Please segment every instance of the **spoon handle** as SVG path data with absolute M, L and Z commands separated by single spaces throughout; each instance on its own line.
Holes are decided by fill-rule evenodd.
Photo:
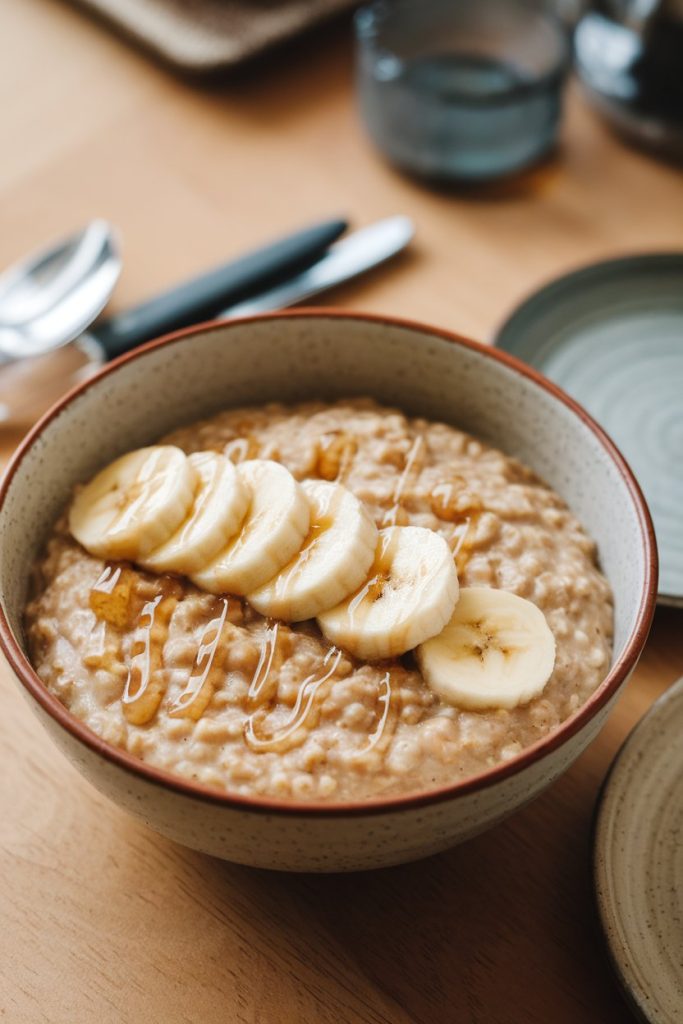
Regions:
M 316 262 L 348 226 L 344 220 L 330 220 L 301 231 L 212 270 L 132 309 L 99 322 L 87 334 L 97 342 L 106 359 L 112 359 L 153 338 L 212 317 L 226 306 L 244 300 L 262 290 L 273 287 Z

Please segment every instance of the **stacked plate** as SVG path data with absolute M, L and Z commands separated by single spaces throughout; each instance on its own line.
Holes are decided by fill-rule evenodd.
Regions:
M 683 1019 L 683 743 L 683 678 L 663 695 L 630 735 L 616 759 L 605 784 L 596 822 L 594 872 L 599 911 L 615 969 L 634 1008 L 651 1024 L 679 1024 Z

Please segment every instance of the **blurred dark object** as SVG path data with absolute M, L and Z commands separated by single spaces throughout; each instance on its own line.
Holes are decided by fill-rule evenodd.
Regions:
M 537 5 L 552 13 L 562 21 L 568 28 L 573 28 L 590 5 L 589 0 L 535 0 Z
M 576 67 L 592 106 L 625 137 L 671 158 L 683 161 L 683 0 L 605 0 L 599 9 L 592 10 L 579 21 L 575 36 Z
M 356 14 L 358 92 L 361 111 L 372 140 L 393 163 L 408 172 L 436 182 L 477 183 L 491 181 L 522 170 L 538 160 L 554 145 L 560 116 L 562 89 L 570 61 L 569 30 L 547 6 L 522 0 L 377 0 Z
M 75 0 L 77 5 L 109 22 L 112 26 L 177 70 L 194 75 L 211 74 L 237 65 L 339 13 L 355 7 L 355 0 Z

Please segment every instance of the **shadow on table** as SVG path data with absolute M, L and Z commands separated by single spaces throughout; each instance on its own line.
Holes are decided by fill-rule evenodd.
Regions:
M 388 1019 L 433 1024 L 476 1021 L 488 1022 L 551 1021 L 555 1024 L 576 1024 L 577 993 L 583 994 L 582 1024 L 621 1022 L 629 1019 L 610 974 L 594 911 L 590 873 L 591 808 L 578 798 L 569 774 L 544 796 L 503 825 L 461 847 L 422 862 L 374 872 L 333 876 L 284 874 L 254 871 L 204 859 L 201 871 L 207 887 L 233 901 L 239 892 L 240 916 L 252 914 L 260 929 L 265 924 L 275 955 L 298 962 L 324 979 L 333 963 L 338 976 L 358 992 L 370 991 L 380 1000 L 368 1020 L 383 1020 L 389 1004 L 399 1015 Z M 562 829 L 556 824 L 561 810 Z

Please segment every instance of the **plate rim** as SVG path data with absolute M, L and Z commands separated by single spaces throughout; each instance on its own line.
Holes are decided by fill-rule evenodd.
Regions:
M 627 968 L 617 954 L 612 944 L 610 925 L 616 919 L 608 914 L 607 901 L 603 895 L 602 876 L 607 869 L 607 861 L 605 841 L 606 817 L 610 789 L 614 785 L 624 758 L 630 747 L 646 733 L 671 704 L 683 699 L 683 676 L 677 679 L 653 702 L 645 713 L 632 728 L 619 747 L 600 786 L 595 803 L 591 826 L 591 872 L 593 900 L 604 948 L 614 976 L 619 984 L 621 993 L 632 1011 L 643 1024 L 670 1024 L 670 1017 L 649 1015 L 645 1007 L 649 1001 L 639 997 L 642 991 L 636 983 L 629 980 Z M 604 871 L 599 863 L 601 853 Z
M 492 341 L 495 346 L 521 358 L 517 353 L 508 347 L 507 337 L 515 326 L 515 322 L 536 305 L 580 284 L 587 278 L 593 278 L 597 275 L 605 277 L 631 269 L 633 265 L 640 263 L 646 264 L 646 269 L 680 268 L 683 273 L 683 249 L 670 249 L 636 252 L 619 256 L 596 260 L 587 264 L 581 263 L 568 270 L 544 279 L 540 285 L 525 292 L 509 313 L 499 322 L 492 335 Z
M 493 346 L 509 353 L 522 361 L 526 361 L 509 343 L 509 335 L 519 336 L 518 326 L 531 310 L 533 316 L 534 307 L 543 305 L 578 287 L 587 279 L 594 281 L 596 276 L 604 280 L 630 269 L 640 263 L 646 264 L 645 268 L 652 271 L 671 268 L 680 270 L 683 276 L 683 248 L 637 252 L 581 264 L 572 269 L 546 279 L 538 287 L 526 292 L 494 330 L 491 339 Z M 679 592 L 657 591 L 657 604 L 664 606 L 683 608 L 683 589 Z M 538 372 L 543 373 L 542 367 L 529 362 Z

